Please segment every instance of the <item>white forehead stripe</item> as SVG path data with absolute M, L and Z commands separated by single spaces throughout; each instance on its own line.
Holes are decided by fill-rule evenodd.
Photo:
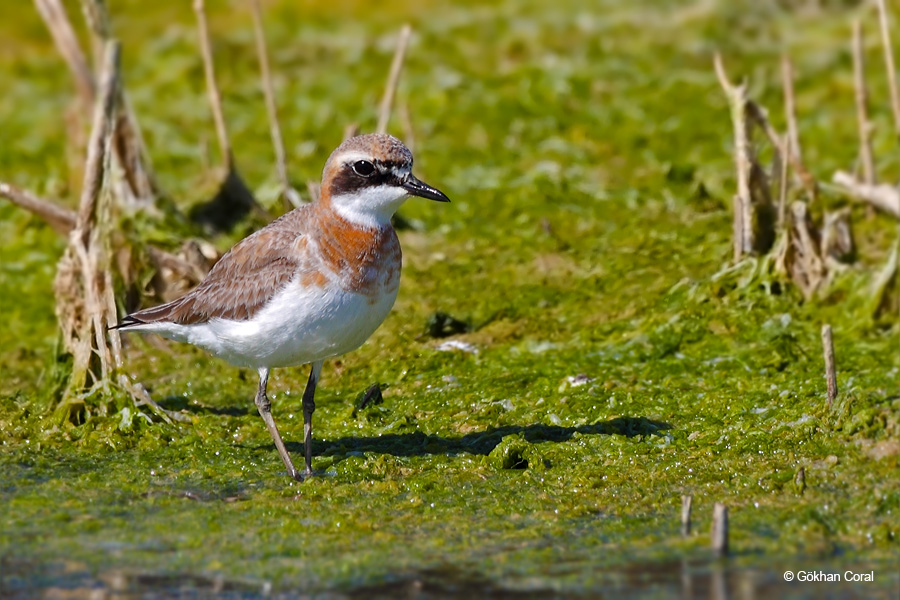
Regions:
M 341 163 L 352 163 L 362 160 L 373 162 L 371 161 L 377 160 L 372 155 L 358 151 L 348 151 L 335 157 Z
M 335 157 L 340 164 L 352 164 L 358 161 L 367 161 L 371 162 L 386 161 L 386 159 L 375 157 L 370 154 L 358 151 L 348 151 Z M 405 163 L 401 166 L 397 167 L 395 161 L 391 168 L 391 172 L 398 177 L 402 177 L 411 172 L 411 163 Z

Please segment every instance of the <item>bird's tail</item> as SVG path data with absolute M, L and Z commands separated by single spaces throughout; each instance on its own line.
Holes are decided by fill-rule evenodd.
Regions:
M 168 321 L 172 319 L 173 311 L 181 306 L 185 298 L 184 296 L 170 302 L 154 307 L 147 308 L 125 316 L 119 324 L 108 328 L 111 330 L 124 330 L 129 328 L 153 323 L 163 321 Z

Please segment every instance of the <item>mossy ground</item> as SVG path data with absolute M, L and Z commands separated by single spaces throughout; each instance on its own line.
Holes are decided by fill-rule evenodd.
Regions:
M 389 319 L 364 347 L 326 366 L 317 401 L 314 466 L 325 475 L 299 485 L 288 479 L 252 402 L 256 373 L 228 366 L 186 346 L 129 338 L 128 369 L 167 408 L 186 411 L 192 423 L 174 426 L 113 414 L 81 425 L 47 429 L 39 409 L 47 404 L 56 339 L 51 280 L 63 243 L 47 226 L 7 204 L 0 204 L 0 441 L 0 558 L 7 566 L 72 560 L 97 573 L 115 569 L 274 582 L 276 589 L 349 590 L 451 566 L 488 585 L 588 593 L 608 587 L 607 570 L 705 557 L 713 502 L 729 505 L 734 560 L 777 571 L 794 565 L 895 564 L 900 549 L 898 455 L 900 435 L 900 355 L 896 317 L 873 325 L 866 317 L 868 287 L 890 244 L 893 227 L 854 209 L 860 259 L 823 298 L 807 303 L 788 285 L 777 296 L 734 275 L 715 279 L 730 257 L 731 131 L 727 109 L 712 71 L 712 51 L 720 50 L 733 77 L 750 74 L 753 90 L 780 127 L 779 56 L 787 50 L 795 60 L 798 111 L 806 161 L 821 178 L 853 164 L 856 148 L 848 31 L 856 10 L 839 5 L 788 12 L 777 3 L 559 2 L 441 3 L 266 3 L 267 31 L 291 173 L 299 187 L 314 178 L 350 121 L 370 131 L 400 22 L 416 28 L 398 96 L 411 112 L 418 175 L 451 195 L 451 205 L 411 201 L 400 212 L 417 227 L 401 233 L 405 261 L 400 297 Z M 124 40 L 124 77 L 162 185 L 185 211 L 215 190 L 205 148 L 213 142 L 191 9 L 184 2 L 111 2 L 115 32 Z M 72 204 L 77 196 L 65 163 L 64 115 L 72 97 L 70 80 L 31 5 L 23 2 L 0 21 L 0 178 Z M 239 168 L 261 200 L 277 212 L 274 165 L 258 83 L 250 18 L 243 3 L 208 2 L 218 71 Z M 888 180 L 900 173 L 872 16 L 866 12 L 879 172 Z M 277 370 L 269 380 L 276 420 L 298 456 L 305 368 Z M 475 331 L 457 336 L 479 352 L 443 352 L 424 333 L 428 317 L 439 310 L 470 322 Z M 826 408 L 819 330 L 824 321 L 834 326 L 841 395 L 834 410 Z M 680 495 L 694 495 L 694 535 L 679 537 Z M 385 387 L 384 403 L 356 411 L 358 396 L 376 381 Z M 884 565 L 870 594 L 888 594 L 899 585 L 896 571 Z M 214 241 L 223 250 L 248 230 Z M 826 206 L 842 202 L 826 192 Z

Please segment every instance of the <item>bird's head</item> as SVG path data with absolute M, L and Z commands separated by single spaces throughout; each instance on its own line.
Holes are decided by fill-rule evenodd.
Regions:
M 416 196 L 442 202 L 450 202 L 445 194 L 417 179 L 412 173 L 413 158 L 409 149 L 399 140 L 387 134 L 368 134 L 351 138 L 342 143 L 331 155 L 325 164 L 322 183 L 322 197 L 327 198 L 334 210 L 345 219 L 361 225 L 380 227 L 386 225 L 399 207 L 411 196 Z

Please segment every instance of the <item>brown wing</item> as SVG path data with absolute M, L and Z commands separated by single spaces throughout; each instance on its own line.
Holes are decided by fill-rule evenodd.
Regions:
M 240 321 L 249 319 L 294 277 L 300 265 L 302 257 L 298 254 L 302 233 L 288 217 L 299 211 L 293 211 L 237 244 L 216 263 L 206 278 L 193 290 L 180 298 L 162 305 L 142 310 L 127 316 L 118 327 L 123 328 L 133 325 L 163 321 L 185 324 L 204 323 L 215 317 Z

